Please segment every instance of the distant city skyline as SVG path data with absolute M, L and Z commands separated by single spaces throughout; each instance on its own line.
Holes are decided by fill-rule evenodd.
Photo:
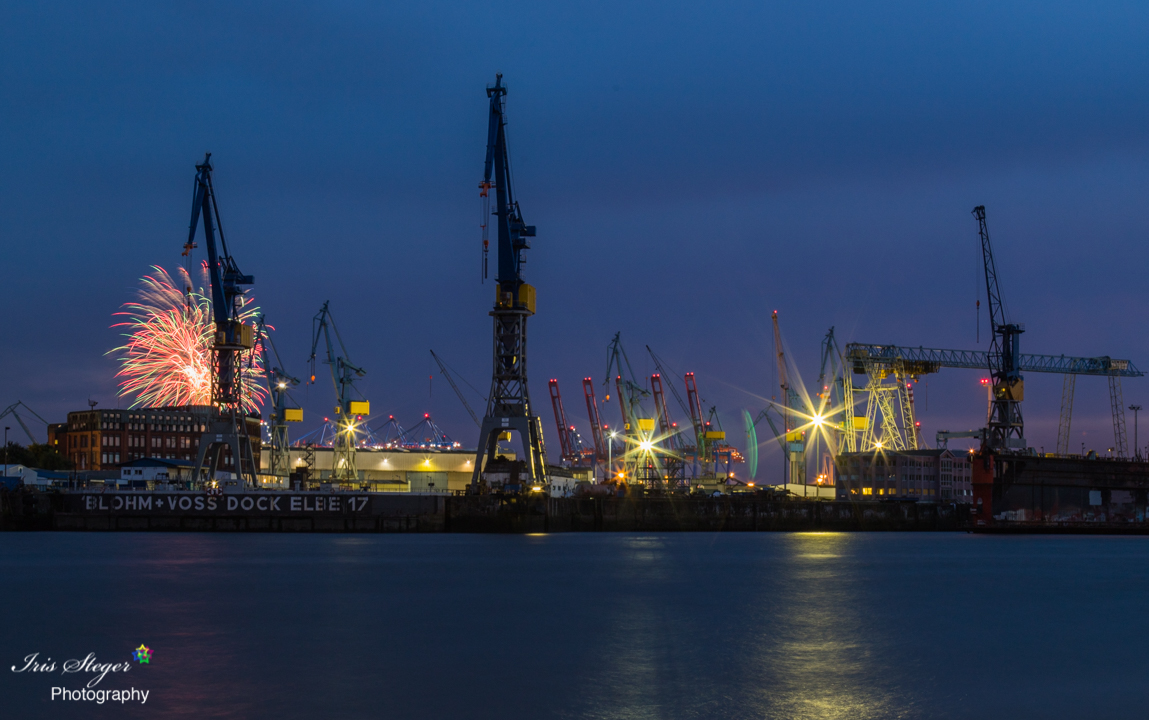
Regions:
M 1149 171 L 1149 8 L 985 3 L 946 8 L 899 4 L 746 5 L 596 4 L 550 8 L 514 2 L 493 10 L 466 4 L 213 4 L 206 8 L 13 2 L 1 10 L 0 132 L 8 139 L 0 196 L 7 273 L 0 287 L 7 350 L 0 357 L 0 408 L 21 399 L 51 422 L 88 406 L 116 407 L 113 315 L 153 264 L 174 272 L 187 231 L 194 165 L 211 150 L 220 207 L 232 254 L 255 281 L 253 296 L 272 324 L 288 372 L 305 377 L 312 318 L 328 299 L 376 416 L 414 424 L 428 411 L 454 439 L 472 447 L 479 433 L 429 356 L 432 349 L 484 394 L 489 386 L 491 281 L 480 284 L 479 182 L 486 140 L 486 85 L 504 72 L 514 181 L 526 220 L 539 228 L 525 271 L 538 290 L 538 313 L 530 322 L 530 386 L 554 462 L 558 451 L 545 382 L 558 378 L 572 422 L 587 436 L 580 380 L 604 380 L 608 341 L 619 330 L 637 374 L 651 373 L 647 344 L 680 372 L 695 371 L 703 398 L 718 407 L 729 436 L 741 445 L 743 408 L 755 413 L 776 391 L 769 313 L 778 310 L 787 347 L 807 384 L 817 381 L 819 340 L 834 325 L 838 340 L 984 350 L 988 336 L 974 205 L 985 204 L 1008 310 L 1025 328 L 1022 352 L 1127 358 L 1149 371 L 1146 289 Z M 965 430 L 984 423 L 985 396 L 977 372 L 944 370 L 917 390 L 926 445 L 938 429 Z M 1078 381 L 1072 448 L 1105 451 L 1114 442 L 1104 379 Z M 1057 433 L 1061 377 L 1030 375 L 1024 405 L 1029 444 L 1052 452 Z M 308 419 L 294 434 L 312 429 L 335 405 L 329 379 L 318 371 L 316 384 L 296 391 Z M 1149 385 L 1126 381 L 1125 404 L 1142 404 Z M 760 465 L 770 474 L 781 462 L 765 442 Z M 976 300 L 983 300 L 977 344 Z

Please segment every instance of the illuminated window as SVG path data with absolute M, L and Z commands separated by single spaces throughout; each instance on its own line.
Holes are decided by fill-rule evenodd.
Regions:
M 862 494 L 865 495 L 871 495 L 872 493 L 872 488 L 867 487 L 862 489 Z

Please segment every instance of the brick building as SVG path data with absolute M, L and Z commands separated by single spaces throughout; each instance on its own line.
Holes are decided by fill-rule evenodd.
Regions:
M 967 454 L 943 449 L 936 450 L 878 451 L 840 454 L 837 460 L 839 475 L 836 500 L 879 500 L 885 498 L 911 499 L 923 502 L 972 503 L 972 493 L 970 460 Z
M 144 457 L 194 461 L 197 455 L 199 440 L 211 420 L 213 408 L 209 406 L 184 406 L 148 408 L 88 410 L 69 413 L 67 423 L 51 425 L 49 429 L 49 443 L 75 464 L 76 470 L 101 470 Z M 253 439 L 253 447 L 257 468 L 260 460 L 260 418 L 255 416 L 246 418 L 248 433 Z M 230 466 L 230 452 L 223 462 Z

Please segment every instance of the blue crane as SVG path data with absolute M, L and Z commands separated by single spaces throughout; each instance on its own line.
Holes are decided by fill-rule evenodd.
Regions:
M 245 287 L 254 284 L 253 277 L 242 273 L 229 251 L 224 234 L 212 181 L 211 153 L 206 153 L 203 163 L 195 166 L 196 172 L 188 239 L 184 246 L 185 257 L 197 246 L 195 240 L 198 224 L 202 220 L 207 253 L 215 334 L 212 347 L 214 358 L 212 381 L 212 402 L 217 414 L 200 440 L 194 477 L 195 482 L 213 482 L 225 449 L 230 450 L 233 468 L 239 482 L 254 486 L 257 480 L 251 428 L 243 408 L 242 355 L 254 348 L 253 328 L 241 321 L 240 314 Z
M 542 491 L 548 482 L 541 419 L 531 409 L 527 380 L 527 319 L 535 313 L 535 289 L 522 279 L 523 251 L 530 248 L 530 238 L 536 235 L 535 226 L 526 224 L 514 194 L 506 135 L 505 101 L 507 89 L 498 73 L 495 85 L 487 87 L 488 105 L 488 135 L 483 180 L 480 184 L 481 196 L 489 204 L 489 191 L 494 187 L 496 199 L 498 270 L 495 304 L 490 314 L 493 319 L 493 359 L 492 384 L 485 415 L 482 422 L 470 492 L 483 493 L 493 489 L 483 474 L 483 468 L 497 457 L 499 439 L 516 431 L 522 441 L 524 453 L 520 460 L 524 465 L 528 491 Z M 486 275 L 486 254 L 487 241 L 484 236 L 484 279 Z M 484 235 L 489 216 L 484 215 Z M 517 483 L 503 482 L 509 487 Z

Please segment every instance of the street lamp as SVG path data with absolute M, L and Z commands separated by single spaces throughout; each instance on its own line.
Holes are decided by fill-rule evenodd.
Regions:
M 1134 458 L 1136 459 L 1140 459 L 1140 455 L 1138 441 L 1138 414 L 1140 409 L 1142 409 L 1140 405 L 1132 405 L 1128 407 L 1135 412 L 1135 436 L 1134 451 L 1135 449 Z
M 4 426 L 4 477 L 7 478 L 8 462 L 8 442 L 7 438 L 8 432 L 11 428 L 8 426 Z

